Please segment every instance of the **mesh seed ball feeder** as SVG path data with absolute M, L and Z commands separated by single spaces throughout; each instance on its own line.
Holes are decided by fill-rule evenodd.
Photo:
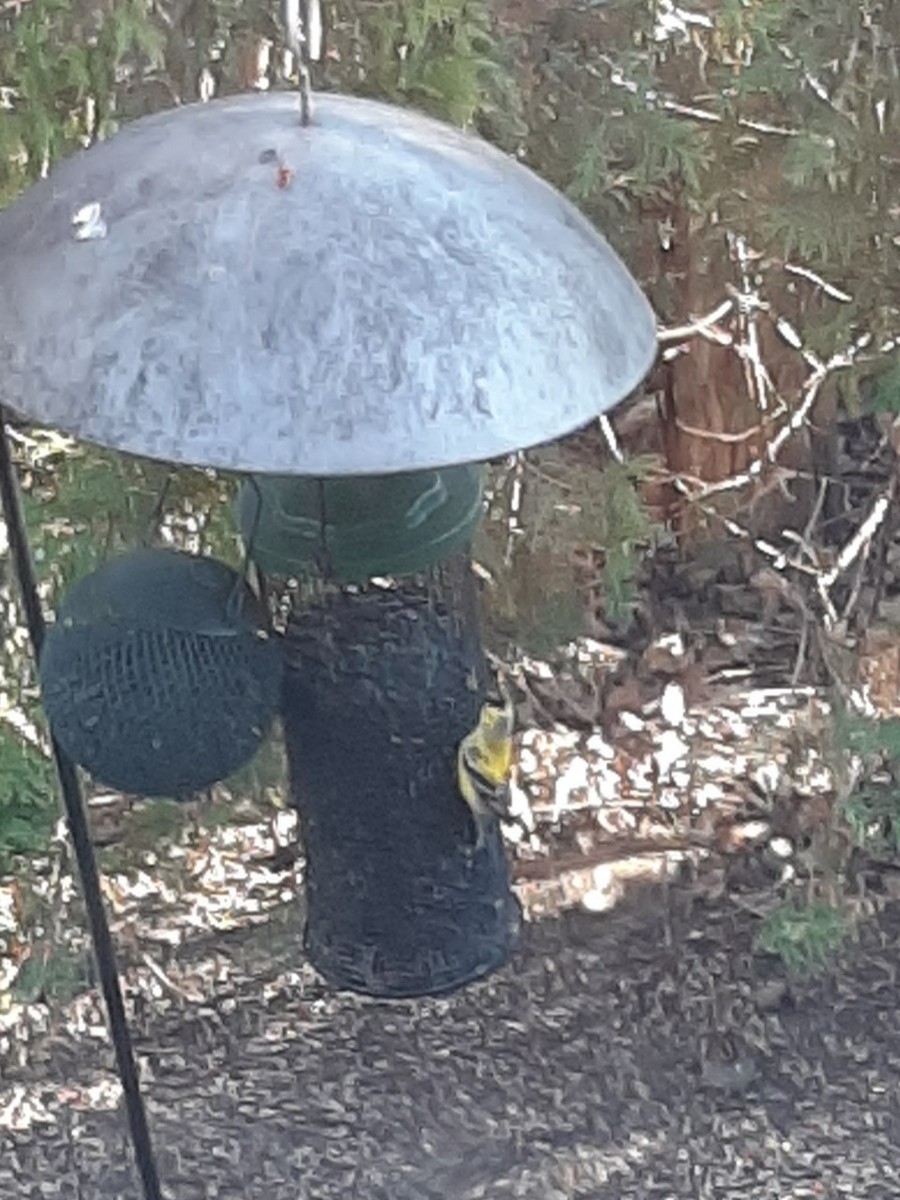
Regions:
M 476 721 L 486 684 L 467 545 L 481 512 L 479 462 L 570 433 L 637 387 L 655 354 L 655 318 L 627 269 L 576 209 L 522 165 L 473 137 L 412 112 L 339 94 L 319 96 L 310 122 L 300 120 L 296 95 L 246 95 L 136 120 L 113 138 L 58 166 L 0 217 L 0 396 L 10 409 L 92 443 L 151 458 L 238 472 L 246 477 L 237 510 L 250 553 L 269 576 L 291 576 L 310 563 L 322 586 L 314 599 L 295 604 L 285 632 L 282 711 L 292 782 L 306 847 L 307 949 L 315 965 L 336 985 L 391 996 L 451 990 L 500 966 L 514 944 L 518 914 L 497 829 L 475 853 L 469 817 L 455 784 L 456 746 Z M 70 759 L 56 746 L 74 841 L 83 818 Z M 24 544 L 17 562 L 35 643 L 41 646 L 41 619 Z M 17 504 L 4 440 L 3 492 L 11 527 Z M 78 856 L 82 868 L 97 875 L 87 845 Z M 391 586 L 370 581 L 374 574 L 399 576 Z M 115 979 L 104 988 L 114 1017 Z
M 44 641 L 39 666 L 43 705 L 54 735 L 68 755 L 105 785 L 147 796 L 181 796 L 201 791 L 243 767 L 255 754 L 279 708 L 281 685 L 280 647 L 270 635 L 268 612 L 237 572 L 217 560 L 161 549 L 144 549 L 113 559 L 77 583 L 66 596 Z

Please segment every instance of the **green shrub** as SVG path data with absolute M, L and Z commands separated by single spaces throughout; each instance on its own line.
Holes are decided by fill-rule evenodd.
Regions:
M 764 922 L 758 938 L 760 948 L 766 952 L 777 955 L 791 973 L 798 975 L 812 975 L 827 968 L 839 950 L 847 933 L 847 921 L 842 909 L 823 901 L 815 901 L 805 905 L 791 902 L 781 906 L 769 914 Z
M 0 870 L 8 870 L 12 856 L 40 852 L 46 848 L 54 823 L 59 813 L 55 792 L 55 778 L 52 763 L 36 749 L 23 741 L 10 729 L 0 727 Z

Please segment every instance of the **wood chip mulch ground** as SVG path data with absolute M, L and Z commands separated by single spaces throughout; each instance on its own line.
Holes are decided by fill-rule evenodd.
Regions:
M 474 1200 L 479 1197 L 746 1200 L 846 1197 L 894 1200 L 900 1192 L 900 994 L 896 974 L 900 913 L 892 904 L 861 928 L 860 940 L 826 982 L 786 985 L 780 964 L 754 952 L 755 918 L 731 902 L 698 899 L 693 889 L 675 887 L 662 905 L 657 889 L 643 889 L 607 915 L 575 913 L 529 925 L 516 961 L 490 981 L 448 998 L 388 1003 L 329 993 L 298 960 L 299 908 L 285 905 L 252 930 L 224 934 L 167 965 L 189 999 L 164 986 L 132 989 L 134 1027 L 163 1177 L 172 1200 L 270 1200 L 339 1197 Z M 107 1200 L 138 1196 L 118 1107 L 118 1089 L 96 1001 L 81 1001 L 80 1022 L 43 1036 L 20 1066 L 8 1045 L 0 1088 L 0 1195 L 26 1199 L 52 1196 Z
M 329 991 L 302 960 L 301 859 L 281 852 L 291 836 L 290 815 L 204 826 L 203 817 L 153 851 L 104 861 L 104 879 L 163 1180 L 170 1200 L 324 1200 L 336 1196 L 375 1200 L 475 1200 L 479 1197 L 606 1200 L 783 1200 L 900 1197 L 900 1021 L 897 977 L 899 873 L 885 865 L 878 886 L 856 896 L 855 939 L 822 980 L 800 984 L 758 946 L 760 923 L 800 879 L 822 872 L 815 830 L 833 823 L 835 797 L 829 692 L 816 678 L 790 679 L 800 656 L 795 614 L 773 615 L 754 589 L 741 588 L 735 610 L 712 620 L 698 648 L 666 623 L 634 652 L 587 645 L 560 692 L 560 676 L 531 664 L 516 677 L 524 692 L 515 793 L 517 811 L 532 835 L 517 834 L 515 876 L 527 917 L 521 950 L 502 973 L 453 997 L 386 1003 Z M 92 979 L 65 842 L 27 880 L 0 880 L 0 1199 L 139 1200 L 104 1019 Z M 97 795 L 91 811 L 114 853 L 118 830 L 149 807 Z

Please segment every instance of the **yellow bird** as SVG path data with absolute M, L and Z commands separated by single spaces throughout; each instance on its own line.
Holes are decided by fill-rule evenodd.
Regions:
M 512 765 L 514 710 L 511 700 L 504 694 L 502 701 L 489 701 L 483 704 L 476 727 L 460 743 L 457 755 L 457 775 L 459 791 L 471 811 L 475 826 L 476 838 L 473 854 L 485 845 L 486 833 L 491 821 L 508 817 L 510 798 L 509 782 Z

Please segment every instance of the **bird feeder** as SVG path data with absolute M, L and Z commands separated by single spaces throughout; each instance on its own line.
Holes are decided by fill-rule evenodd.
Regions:
M 108 141 L 64 162 L 1 216 L 0 374 L 5 404 L 37 421 L 100 445 L 171 462 L 253 472 L 324 477 L 413 471 L 487 459 L 564 435 L 609 408 L 640 383 L 656 350 L 652 311 L 620 260 L 576 209 L 519 163 L 477 139 L 412 112 L 361 99 L 329 95 L 318 98 L 312 123 L 302 127 L 293 94 L 246 96 L 176 109 L 131 123 Z
M 77 583 L 68 593 L 46 638 L 39 662 L 42 702 L 54 735 L 68 755 L 103 784 L 146 796 L 181 796 L 205 789 L 239 769 L 255 755 L 279 708 L 281 687 L 281 649 L 270 635 L 268 613 L 241 577 L 222 562 L 167 550 L 147 549 L 114 559 Z
M 471 136 L 412 112 L 361 99 L 324 94 L 305 125 L 292 94 L 266 94 L 188 106 L 136 121 L 109 140 L 61 164 L 0 217 L 0 386 L 5 404 L 27 417 L 96 444 L 156 459 L 241 473 L 248 478 L 238 508 L 250 551 L 270 575 L 295 575 L 311 564 L 322 586 L 292 610 L 285 636 L 284 724 L 293 793 L 306 841 L 307 946 L 314 963 L 336 984 L 386 996 L 447 990 L 485 974 L 506 960 L 515 937 L 517 912 L 498 835 L 473 855 L 468 814 L 455 788 L 455 747 L 475 722 L 486 686 L 466 546 L 480 513 L 479 462 L 566 434 L 609 408 L 640 383 L 655 354 L 655 319 L 620 259 L 575 208 L 518 162 Z M 62 733 L 61 707 L 77 687 L 71 676 L 47 706 Z

